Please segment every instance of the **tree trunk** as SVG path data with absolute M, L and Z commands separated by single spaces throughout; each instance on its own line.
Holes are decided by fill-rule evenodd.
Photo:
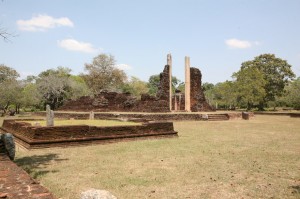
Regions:
M 264 102 L 260 102 L 258 106 L 258 110 L 260 111 L 264 111 L 265 110 L 264 107 Z
M 252 106 L 252 105 L 249 101 L 247 104 L 247 111 L 251 110 Z

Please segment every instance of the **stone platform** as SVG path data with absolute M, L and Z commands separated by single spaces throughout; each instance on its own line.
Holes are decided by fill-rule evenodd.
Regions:
M 226 120 L 233 119 L 242 118 L 242 112 L 233 112 L 221 113 L 213 112 L 205 113 L 201 112 L 193 113 L 182 112 L 166 113 L 135 113 L 121 112 L 123 113 L 117 112 L 106 113 L 100 112 L 94 112 L 94 119 L 117 119 L 133 121 L 138 121 L 142 122 L 151 121 L 207 121 Z M 55 111 L 55 118 L 60 118 L 71 119 L 69 118 L 78 119 L 89 119 L 89 112 L 73 112 Z M 46 112 L 35 112 L 34 115 L 39 116 L 46 117 Z M 253 112 L 249 112 L 250 117 L 254 116 Z M 215 118 L 211 120 L 210 118 Z
M 178 133 L 174 131 L 173 122 L 149 122 L 134 126 L 120 126 L 102 127 L 83 125 L 62 126 L 44 127 L 39 127 L 33 126 L 29 123 L 23 120 L 4 120 L 2 128 L 3 131 L 13 134 L 17 143 L 28 149 L 37 148 L 53 147 L 60 146 L 60 147 L 76 145 L 82 145 L 96 143 L 103 143 L 137 139 L 159 138 L 176 137 Z

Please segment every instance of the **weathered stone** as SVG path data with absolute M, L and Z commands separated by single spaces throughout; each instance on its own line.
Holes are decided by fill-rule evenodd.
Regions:
M 247 120 L 249 120 L 249 113 L 247 112 L 242 112 L 242 119 Z
M 152 100 L 156 100 L 158 99 L 154 96 L 152 96 L 148 94 L 142 94 L 141 97 L 141 101 L 147 101 Z
M 106 97 L 101 96 L 100 98 L 95 98 L 92 104 L 94 107 L 99 107 L 101 108 L 108 107 L 109 102 L 108 99 L 104 98 Z M 106 93 L 101 93 L 104 94 L 108 94 Z
M 49 105 L 46 105 L 46 125 L 49 126 L 54 126 L 54 114 L 53 110 L 51 110 Z
M 89 118 L 90 120 L 94 120 L 94 112 L 92 110 L 89 114 Z
M 158 99 L 163 100 L 167 100 L 168 104 L 168 109 L 169 107 L 169 94 L 170 86 L 169 81 L 170 66 L 168 65 L 166 65 L 162 73 L 160 73 L 160 82 L 158 88 L 157 95 L 156 95 Z
M 15 145 L 13 135 L 9 133 L 4 133 L 6 134 L 2 134 L 1 139 L 4 144 L 5 150 L 6 153 L 11 160 L 13 160 L 15 156 Z
M 117 199 L 117 197 L 116 197 L 109 192 L 105 190 L 103 190 L 91 189 L 81 193 L 81 199 Z
M 207 111 L 213 111 L 213 109 L 207 102 L 205 98 L 204 92 L 202 90 L 202 75 L 199 69 L 197 68 L 191 67 L 190 70 L 190 77 L 191 81 L 190 86 L 190 102 L 191 110 L 192 112 Z
M 172 110 L 172 95 L 173 95 L 172 91 L 171 87 L 172 89 L 172 58 L 171 54 L 168 54 L 167 57 L 167 65 L 169 65 L 169 108 L 171 112 Z
M 136 99 L 132 98 L 131 99 L 127 99 L 124 103 L 124 107 L 126 108 L 130 108 L 134 107 L 136 103 Z
M 204 120 L 208 120 L 209 119 L 208 114 L 203 114 L 202 117 Z
M 14 109 L 10 109 L 8 112 L 9 116 L 15 116 L 16 112 Z

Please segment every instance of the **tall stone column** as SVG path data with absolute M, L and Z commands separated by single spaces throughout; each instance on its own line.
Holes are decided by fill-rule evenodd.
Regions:
M 186 56 L 185 59 L 185 111 L 189 112 L 191 111 L 190 98 L 190 57 Z
M 54 126 L 54 111 L 50 109 L 50 106 L 48 105 L 46 105 L 46 126 Z
M 169 89 L 170 87 L 169 92 L 169 108 L 171 112 L 172 110 L 172 58 L 171 54 L 168 54 L 167 57 L 167 65 L 169 65 L 169 86 L 170 84 Z

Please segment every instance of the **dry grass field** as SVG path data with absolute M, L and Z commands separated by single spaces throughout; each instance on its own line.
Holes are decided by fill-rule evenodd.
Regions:
M 44 149 L 29 151 L 18 149 L 15 162 L 26 170 L 54 193 L 59 198 L 78 198 L 81 192 L 91 188 L 108 190 L 120 199 L 130 199 L 153 198 L 161 199 L 168 198 L 189 199 L 206 198 L 300 198 L 300 118 L 291 118 L 287 116 L 262 116 L 258 115 L 248 121 L 238 119 L 229 121 L 211 122 L 200 121 L 196 122 L 174 122 L 175 130 L 178 131 L 179 137 L 170 139 L 142 140 L 109 144 L 77 147 Z

